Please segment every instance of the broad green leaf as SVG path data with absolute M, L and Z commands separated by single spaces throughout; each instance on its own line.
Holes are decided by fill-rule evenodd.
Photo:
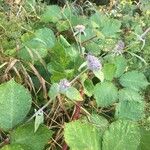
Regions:
M 70 19 L 69 17 L 69 20 L 72 26 L 74 27 L 80 24 L 84 25 L 85 27 L 88 23 L 88 21 L 87 17 L 82 15 L 83 16 L 79 15 L 81 16 L 77 15 L 79 16 L 73 15 L 72 15 Z
M 30 123 L 26 124 L 15 129 L 10 133 L 11 139 L 10 143 L 13 144 L 21 144 L 26 145 L 32 148 L 32 150 L 40 150 L 44 149 L 44 147 L 48 142 L 51 139 L 52 135 L 52 131 L 48 129 L 45 125 L 40 125 L 40 126 L 37 131 L 38 132 L 34 132 L 34 123 Z
M 115 65 L 110 63 L 106 63 L 106 65 L 105 63 L 103 68 L 104 76 L 105 80 L 112 81 L 114 77 L 116 69 L 116 66 Z
M 102 82 L 104 81 L 105 77 L 103 72 L 101 71 L 103 70 L 98 69 L 100 70 L 94 70 L 93 72 L 96 77 Z
M 141 140 L 140 144 L 138 148 L 138 150 L 149 150 L 150 146 L 150 129 L 147 129 L 143 127 L 142 126 L 140 130 L 141 136 Z
M 98 12 L 94 14 L 90 17 L 92 27 L 97 28 L 103 27 L 105 25 L 103 25 L 105 21 L 107 18 L 105 15 L 99 12 Z
M 59 93 L 59 84 L 55 83 L 54 82 L 51 86 L 49 91 L 48 94 L 51 100 L 55 100 L 56 97 Z
M 124 88 L 125 89 L 121 89 L 119 92 L 119 101 L 125 101 L 123 100 L 132 101 L 138 101 L 139 102 L 144 100 L 142 96 L 137 92 L 133 90 Z
M 101 13 L 96 13 L 90 17 L 91 22 L 92 26 L 93 27 L 97 29 L 97 28 L 106 36 L 113 36 L 118 32 L 120 31 L 121 23 L 122 22 L 116 19 L 112 19 Z
M 86 49 L 89 53 L 94 55 L 97 56 L 101 53 L 101 47 L 99 46 L 100 45 L 94 42 L 89 42 L 91 43 L 87 43 L 87 45 L 85 47 Z
M 116 19 L 112 19 L 108 18 L 107 20 L 104 20 L 104 24 L 103 28 L 101 32 L 106 36 L 112 36 L 116 34 L 116 33 L 120 31 L 121 23 L 122 22 Z
M 66 49 L 67 53 L 71 58 L 71 59 L 73 62 L 74 64 L 75 62 L 74 67 L 76 67 L 77 69 L 78 65 L 78 64 L 82 63 L 81 60 L 80 54 L 74 46 L 70 46 L 72 47 L 67 47 Z
M 44 58 L 47 54 L 47 49 L 45 43 L 43 41 L 36 39 L 38 38 L 35 38 L 31 39 L 31 40 L 24 43 L 24 47 L 20 49 L 17 53 L 17 56 L 25 61 L 38 61 L 43 59 L 41 58 Z
M 32 61 L 30 60 L 35 61 L 40 60 L 46 56 L 47 54 L 48 49 L 53 47 L 55 43 L 56 39 L 52 30 L 48 28 L 43 28 L 36 30 L 34 34 L 34 37 L 32 38 L 28 38 L 28 40 L 25 40 L 24 44 L 23 42 L 24 47 L 17 52 L 19 53 L 17 53 L 20 58 L 26 61 Z
M 17 83 L 13 80 L 11 80 L 7 82 L 0 85 L 0 121 L 0 128 L 2 128 L 4 130 L 12 129 L 15 126 L 22 121 L 26 116 L 30 109 L 32 101 L 31 95 L 27 89 L 23 86 Z
M 101 133 L 103 133 L 107 128 L 109 124 L 109 123 L 105 117 L 104 119 L 104 117 L 97 114 L 93 114 L 89 116 L 88 117 L 89 123 L 90 123 L 96 127 L 100 132 Z
M 127 60 L 122 56 L 118 56 L 114 58 L 114 63 L 116 67 L 115 77 L 117 78 L 121 76 L 124 72 L 127 66 Z
M 120 79 L 120 81 L 121 85 L 127 88 L 129 88 L 136 91 L 139 91 L 146 88 L 149 84 L 146 78 L 143 73 L 136 71 L 131 71 L 129 72 L 128 72 L 122 75 Z
M 145 104 L 143 100 L 143 97 L 137 92 L 130 89 L 123 89 L 119 91 L 119 101 L 120 101 L 117 105 L 116 110 L 116 114 L 115 114 L 117 118 L 122 118 L 134 120 L 139 120 L 143 118 L 144 116 L 144 108 Z
M 79 33 L 77 36 L 78 41 L 81 42 L 87 41 L 95 36 L 96 36 L 96 31 L 94 29 L 90 28 L 86 28 L 85 31 L 86 35 L 82 34 L 80 35 Z
M 48 28 L 43 28 L 36 30 L 35 35 L 35 36 L 38 41 L 39 38 L 39 41 L 43 42 L 46 46 L 46 48 L 51 48 L 55 45 L 56 39 L 54 34 L 52 30 Z
M 60 65 L 65 68 L 69 63 L 71 59 L 69 55 L 68 54 L 68 53 L 61 43 L 56 43 L 56 45 L 52 48 L 51 53 L 51 62 L 54 62 Z
M 72 76 L 74 70 L 69 68 L 69 64 L 71 63 L 71 58 L 69 54 L 65 48 L 59 43 L 58 43 L 52 48 L 51 53 L 51 59 L 50 63 L 48 63 L 47 67 L 49 72 L 52 74 L 51 80 L 53 81 L 51 82 L 58 82 L 60 79 L 65 78 L 70 78 L 70 76 Z
M 1 148 L 3 149 L 0 150 L 32 150 L 31 147 L 18 144 L 9 144 L 11 145 L 7 145 Z
M 91 97 L 93 95 L 94 87 L 93 83 L 90 79 L 86 79 L 83 83 L 84 92 L 87 96 Z
M 102 82 L 104 83 L 100 83 L 96 84 L 95 88 L 94 89 L 94 96 L 96 100 L 97 105 L 101 107 L 106 107 L 111 105 L 117 101 L 118 97 L 118 91 L 117 89 L 112 83 L 108 82 Z
M 73 87 L 69 87 L 71 88 L 68 88 L 65 94 L 70 100 L 77 101 L 82 101 L 83 99 L 81 96 L 81 95 L 77 89 Z
M 83 123 L 79 121 L 75 121 L 65 124 L 64 133 L 65 140 L 68 145 L 69 146 L 71 150 L 101 150 L 101 137 L 99 132 L 98 134 L 98 131 L 94 126 L 87 123 Z
M 144 101 L 128 100 L 124 100 L 122 101 L 117 104 L 115 116 L 117 117 L 115 118 L 124 119 L 129 119 L 135 121 L 137 121 L 143 119 L 144 115 L 144 110 L 145 106 L 144 108 L 145 104 Z
M 114 122 L 110 125 L 109 129 L 105 131 L 103 138 L 103 145 L 102 143 L 103 150 L 137 150 L 137 148 L 140 142 L 140 131 L 136 124 L 127 120 L 119 120 L 115 122 Z
M 61 13 L 61 8 L 59 6 L 55 5 L 50 5 L 49 7 L 48 5 L 45 11 L 41 16 L 41 21 L 47 23 L 49 22 L 56 23 L 62 18 Z

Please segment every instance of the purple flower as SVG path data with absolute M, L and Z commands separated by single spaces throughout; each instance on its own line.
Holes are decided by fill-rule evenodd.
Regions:
M 125 44 L 124 43 L 122 40 L 119 40 L 115 47 L 113 51 L 115 53 L 113 54 L 119 55 L 123 53 L 124 51 Z
M 70 86 L 70 84 L 68 80 L 66 79 L 62 79 L 61 81 L 60 79 L 59 85 L 59 89 L 60 91 L 64 91 L 67 90 Z
M 98 58 L 92 55 L 88 54 L 87 57 L 87 63 L 88 69 L 89 69 L 93 71 L 94 71 L 98 70 L 102 68 L 102 66 Z

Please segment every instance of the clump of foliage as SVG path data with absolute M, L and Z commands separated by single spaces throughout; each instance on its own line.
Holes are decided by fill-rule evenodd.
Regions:
M 150 58 L 149 60 L 150 52 L 150 22 L 150 14 L 148 6 L 149 0 L 135 2 L 122 0 L 117 2 L 111 1 L 105 6 L 97 6 L 89 1 L 81 1 L 79 2 L 65 1 L 64 6 L 54 5 L 44 2 L 32 0 L 21 1 L 17 0 L 13 1 L 0 1 L 0 84 L 0 147 L 4 150 L 8 149 L 13 150 L 25 150 L 60 149 L 65 150 L 69 149 L 76 150 L 119 150 L 123 149 L 128 150 L 148 150 L 150 146 L 149 144 L 150 134 L 150 85 Z

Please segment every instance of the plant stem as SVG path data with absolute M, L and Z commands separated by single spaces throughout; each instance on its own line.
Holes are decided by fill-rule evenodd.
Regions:
M 78 101 L 76 105 L 75 106 L 74 112 L 72 116 L 72 120 L 76 120 L 79 119 L 80 115 L 81 107 L 81 101 Z

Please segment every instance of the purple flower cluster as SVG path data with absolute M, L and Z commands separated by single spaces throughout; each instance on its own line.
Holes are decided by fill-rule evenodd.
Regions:
M 98 70 L 102 68 L 102 66 L 98 58 L 92 55 L 88 54 L 86 60 L 87 58 L 87 63 L 88 69 L 92 70 L 93 71 L 94 71 Z
M 119 55 L 123 53 L 124 52 L 125 44 L 122 40 L 119 40 L 115 47 L 113 51 L 115 53 L 113 54 Z
M 61 81 L 60 79 L 59 85 L 59 89 L 60 91 L 64 91 L 67 90 L 70 86 L 70 84 L 68 80 L 66 79 L 62 79 Z

